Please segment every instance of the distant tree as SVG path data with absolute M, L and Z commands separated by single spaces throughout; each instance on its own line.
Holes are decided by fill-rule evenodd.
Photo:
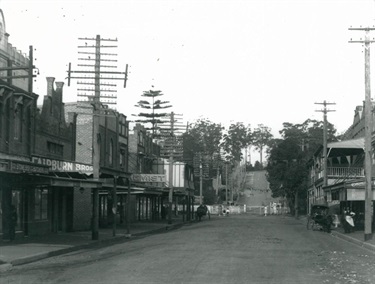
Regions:
M 245 126 L 242 122 L 238 122 L 230 125 L 228 130 L 226 134 L 224 134 L 223 139 L 222 146 L 227 155 L 226 158 L 227 160 L 232 162 L 233 165 L 241 161 L 242 155 L 242 150 L 246 147 L 251 144 L 252 140 L 251 130 L 250 126 Z
M 206 118 L 200 119 L 188 125 L 188 130 L 183 135 L 183 156 L 185 161 L 193 165 L 195 170 L 195 188 L 199 189 L 200 185 L 199 184 L 200 181 L 198 175 L 200 163 L 202 162 L 204 176 L 203 187 L 203 196 L 206 203 L 216 201 L 216 199 L 211 196 L 215 193 L 212 189 L 212 178 L 216 177 L 218 168 L 221 160 L 220 155 L 221 149 L 220 142 L 222 138 L 222 132 L 224 128 L 219 124 L 213 122 Z
M 222 132 L 224 128 L 219 124 L 213 122 L 208 119 L 204 118 L 205 119 L 199 119 L 193 123 L 189 124 L 187 132 L 183 134 L 183 138 L 184 144 L 183 148 L 184 150 L 184 159 L 192 162 L 196 153 L 201 153 L 213 159 L 215 158 L 215 154 L 220 153 L 221 147 L 220 142 L 222 138 Z
M 145 124 L 145 128 L 151 131 L 154 138 L 157 134 L 159 129 L 158 125 L 165 123 L 168 123 L 168 121 L 162 118 L 167 118 L 169 115 L 169 113 L 159 111 L 172 107 L 169 101 L 163 101 L 155 98 L 165 95 L 160 91 L 148 90 L 150 91 L 144 91 L 141 96 L 147 98 L 146 100 L 141 100 L 134 106 L 146 110 L 150 110 L 147 112 L 141 112 L 135 115 L 140 118 L 134 121 L 139 123 Z M 147 124 L 151 124 L 151 127 L 146 127 Z
M 268 146 L 273 137 L 271 130 L 269 127 L 262 125 L 264 124 L 259 124 L 257 128 L 255 128 L 252 134 L 253 139 L 252 143 L 255 147 L 255 149 L 259 151 L 260 155 L 260 165 L 262 168 L 263 162 L 263 153 L 264 147 Z

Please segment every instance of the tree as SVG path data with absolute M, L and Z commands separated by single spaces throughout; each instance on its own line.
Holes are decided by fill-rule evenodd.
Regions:
M 255 147 L 255 149 L 259 151 L 260 155 L 260 165 L 263 166 L 263 160 L 262 158 L 264 147 L 268 145 L 273 137 L 271 130 L 269 127 L 262 125 L 264 124 L 260 124 L 259 123 L 258 128 L 255 128 L 252 134 L 253 139 L 252 143 Z
M 245 126 L 242 122 L 238 122 L 230 125 L 228 130 L 226 134 L 224 134 L 223 139 L 222 146 L 227 155 L 226 154 L 226 159 L 234 164 L 236 162 L 240 162 L 242 157 L 242 150 L 246 147 L 251 144 L 252 140 L 251 130 L 250 126 Z
M 318 147 L 322 145 L 323 141 L 323 122 L 308 119 L 302 124 L 283 123 L 284 128 L 280 132 L 282 139 L 273 139 L 269 144 L 269 155 L 267 169 L 267 178 L 269 182 L 273 197 L 283 197 L 287 198 L 289 204 L 295 205 L 291 210 L 298 217 L 298 209 L 300 203 L 306 201 L 306 184 L 308 172 L 308 168 L 307 163 Z M 335 141 L 335 130 L 332 124 L 328 124 L 328 141 Z
M 192 161 L 196 153 L 203 153 L 209 157 L 210 159 L 215 157 L 215 153 L 220 153 L 221 146 L 220 142 L 222 138 L 222 132 L 224 128 L 219 124 L 214 123 L 206 118 L 204 119 L 199 119 L 193 123 L 189 124 L 188 131 L 183 134 L 184 148 L 184 160 Z
M 154 100 L 159 96 L 163 96 L 162 92 L 160 91 L 148 90 L 150 91 L 144 91 L 141 96 L 147 98 L 147 100 L 140 100 L 135 106 L 143 109 L 150 110 L 150 112 L 141 112 L 136 115 L 141 118 L 134 121 L 139 122 L 145 124 L 151 124 L 151 127 L 145 129 L 151 130 L 153 137 L 157 136 L 157 133 L 159 129 L 158 124 L 162 124 L 168 122 L 162 119 L 168 117 L 170 113 L 160 112 L 158 111 L 165 109 L 170 108 L 169 101 Z
M 212 202 L 212 196 L 213 192 L 212 187 L 212 177 L 216 176 L 219 165 L 221 148 L 220 143 L 222 136 L 222 132 L 224 128 L 220 124 L 214 123 L 208 119 L 199 119 L 193 123 L 189 124 L 188 131 L 183 134 L 183 156 L 185 161 L 192 164 L 194 166 L 196 179 L 195 180 L 196 188 L 199 188 L 199 167 L 201 162 L 202 164 L 204 174 L 203 187 L 203 195 L 205 202 Z

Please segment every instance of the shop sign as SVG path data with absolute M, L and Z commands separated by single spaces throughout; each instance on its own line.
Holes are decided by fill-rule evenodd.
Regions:
M 159 174 L 132 174 L 130 178 L 132 182 L 165 182 L 166 180 L 166 179 L 165 175 Z
M 358 182 L 354 182 L 349 184 L 350 187 L 355 188 L 364 188 L 366 184 L 366 182 L 362 181 Z M 375 185 L 375 181 L 372 181 L 372 186 L 374 186 Z
M 64 161 L 51 159 L 38 157 L 32 157 L 32 162 L 36 164 L 44 165 L 49 167 L 51 171 L 62 172 L 79 172 L 92 173 L 93 171 L 93 167 L 92 165 L 84 164 L 73 162 Z
M 36 165 L 26 163 L 11 161 L 10 165 L 10 170 L 13 172 L 35 173 L 49 174 L 48 173 L 49 171 L 47 167 L 43 167 Z

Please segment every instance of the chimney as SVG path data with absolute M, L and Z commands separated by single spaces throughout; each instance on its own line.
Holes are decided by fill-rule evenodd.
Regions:
M 55 78 L 53 77 L 49 77 L 45 78 L 47 79 L 47 96 L 48 96 L 52 97 L 53 92 L 54 88 L 53 89 Z
M 56 82 L 56 97 L 59 104 L 62 104 L 63 98 L 63 90 L 64 82 Z

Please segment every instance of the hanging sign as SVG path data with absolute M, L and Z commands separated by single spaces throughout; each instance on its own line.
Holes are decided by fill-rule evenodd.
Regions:
M 166 182 L 166 178 L 164 174 L 132 174 L 130 178 L 132 182 Z

